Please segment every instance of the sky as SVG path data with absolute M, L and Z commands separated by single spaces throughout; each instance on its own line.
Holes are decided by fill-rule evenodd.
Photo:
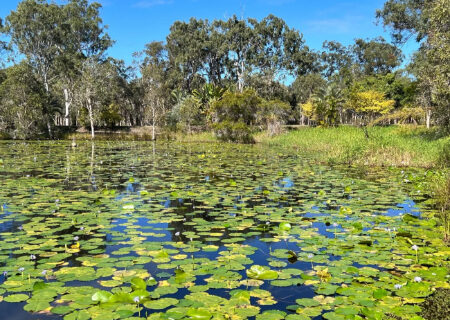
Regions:
M 357 38 L 367 39 L 382 36 L 390 40 L 389 32 L 384 30 L 382 25 L 376 26 L 375 11 L 383 6 L 384 0 L 348 0 L 344 1 L 334 0 L 166 0 L 96 0 L 102 4 L 101 15 L 104 24 L 108 26 L 108 32 L 112 39 L 116 41 L 109 53 L 112 57 L 124 60 L 127 64 L 131 64 L 133 60 L 132 56 L 134 52 L 142 51 L 146 43 L 153 41 L 164 41 L 169 32 L 170 27 L 176 20 L 187 21 L 192 17 L 211 20 L 218 19 L 226 19 L 235 14 L 240 17 L 262 19 L 271 13 L 283 19 L 292 28 L 296 29 L 302 33 L 309 47 L 316 50 L 320 50 L 325 40 L 335 40 L 347 45 L 351 44 Z M 0 17 L 4 18 L 18 6 L 19 0 L 0 0 Z M 418 46 L 411 41 L 402 47 L 406 60 Z M 57 0 L 58 4 L 65 1 Z

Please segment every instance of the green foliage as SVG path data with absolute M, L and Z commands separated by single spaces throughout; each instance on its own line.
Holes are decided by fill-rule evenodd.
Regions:
M 334 83 L 325 89 L 320 90 L 314 95 L 304 104 L 301 107 L 305 116 L 319 125 L 324 126 L 330 126 L 337 125 L 339 120 L 339 116 L 342 112 L 344 104 L 344 100 L 343 91 Z
M 385 25 L 390 27 L 394 37 L 399 43 L 404 43 L 414 34 L 417 41 L 421 42 L 421 46 L 415 57 L 411 67 L 413 73 L 418 80 L 419 100 L 422 107 L 428 110 L 429 114 L 433 113 L 437 121 L 447 133 L 450 132 L 450 115 L 448 102 L 450 98 L 449 80 L 450 74 L 449 70 L 450 62 L 449 48 L 450 32 L 445 21 L 450 20 L 450 12 L 448 0 L 429 1 L 411 0 L 388 0 L 382 10 L 377 10 L 377 16 Z
M 447 169 L 440 174 L 436 174 L 433 181 L 431 186 L 434 197 L 436 207 L 438 211 L 438 216 L 442 225 L 444 232 L 444 238 L 450 242 L 450 173 Z M 444 153 L 449 151 L 444 149 Z
M 25 62 L 7 69 L 5 73 L 6 77 L 0 84 L 0 130 L 15 139 L 27 139 L 36 137 L 42 133 L 46 123 L 45 118 L 45 111 L 52 103 L 43 86 L 34 76 L 30 66 Z
M 212 120 L 214 122 L 230 121 L 235 122 L 241 122 L 247 125 L 251 126 L 256 124 L 256 115 L 263 100 L 258 96 L 254 90 L 247 89 L 242 93 L 226 92 L 221 100 L 214 103 L 211 108 Z
M 248 143 L 253 143 L 252 132 L 256 131 L 258 127 L 268 129 L 273 134 L 281 133 L 281 124 L 285 123 L 290 113 L 290 106 L 286 103 L 279 100 L 273 100 L 267 101 L 259 97 L 253 89 L 246 89 L 243 93 L 227 92 L 223 95 L 222 99 L 212 104 L 210 111 L 212 126 L 217 136 L 221 140 Z
M 234 142 L 250 144 L 255 142 L 252 130 L 250 126 L 241 121 L 236 121 L 238 122 L 226 120 L 218 123 L 213 124 L 213 129 L 217 138 L 222 141 L 229 142 Z
M 446 319 L 450 313 L 450 289 L 437 289 L 435 293 L 431 296 L 426 299 L 424 303 L 421 304 L 422 312 L 421 310 L 421 315 L 424 319 L 428 320 L 437 319 Z
M 369 127 L 370 139 L 366 139 L 361 129 L 349 126 L 342 126 L 335 128 L 307 128 L 295 130 L 263 142 L 273 147 L 280 146 L 287 148 L 296 148 L 309 157 L 315 159 L 320 162 L 324 160 L 336 164 L 355 164 L 367 166 L 393 166 L 436 167 L 440 165 L 440 159 L 444 145 L 449 143 L 449 137 L 436 135 L 437 129 L 431 130 L 431 133 L 422 127 L 397 126 L 387 127 Z
M 103 108 L 100 112 L 99 120 L 103 123 L 108 127 L 113 128 L 122 120 L 122 116 L 119 114 L 120 110 L 118 105 L 114 103 L 113 103 L 108 106 Z
M 352 110 L 363 117 L 365 122 L 367 119 L 372 120 L 377 116 L 386 114 L 390 112 L 394 107 L 395 101 L 385 99 L 385 95 L 383 93 L 372 90 L 357 92 L 352 92 L 348 101 L 347 100 L 346 108 Z

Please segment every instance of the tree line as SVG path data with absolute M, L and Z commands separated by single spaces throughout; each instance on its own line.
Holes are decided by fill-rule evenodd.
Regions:
M 199 127 L 213 129 L 220 139 L 250 142 L 253 131 L 266 129 L 276 134 L 284 123 L 330 126 L 342 124 L 364 125 L 400 123 L 405 122 L 438 125 L 446 131 L 450 127 L 449 36 L 450 0 L 388 0 L 376 14 L 378 21 L 391 30 L 393 42 L 389 43 L 381 37 L 370 39 L 355 39 L 353 44 L 345 46 L 335 41 L 325 41 L 321 50 L 310 50 L 299 31 L 289 27 L 281 18 L 270 15 L 261 20 L 233 16 L 226 20 L 191 19 L 186 22 L 178 21 L 173 24 L 165 41 L 148 43 L 142 51 L 134 54 L 134 63 L 130 66 L 106 54 L 114 42 L 109 36 L 100 15 L 101 4 L 85 0 L 69 0 L 62 4 L 40 0 L 23 0 L 0 24 L 0 29 L 6 41 L 0 42 L 2 65 L 0 72 L 0 131 L 6 136 L 19 139 L 42 137 L 54 138 L 56 130 L 62 127 L 87 127 L 94 138 L 95 127 L 136 126 L 152 126 L 155 139 L 155 127 L 190 132 Z M 400 47 L 413 36 L 421 45 L 406 68 L 400 68 L 404 59 Z

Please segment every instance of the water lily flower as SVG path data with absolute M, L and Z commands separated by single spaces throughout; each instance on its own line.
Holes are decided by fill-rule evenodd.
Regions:
M 337 223 L 333 223 L 333 227 L 337 228 L 338 226 L 338 224 Z
M 403 287 L 403 285 L 401 284 L 396 284 L 395 283 L 394 288 L 398 290 L 399 289 Z
M 30 260 L 36 260 L 36 256 L 33 254 L 30 255 Z
M 83 231 L 84 229 L 84 227 L 80 227 L 80 230 Z
M 22 267 L 17 270 L 20 272 L 24 272 L 25 268 L 23 267 Z
M 23 226 L 19 226 L 18 228 L 19 230 L 23 230 Z
M 315 255 L 311 253 L 309 254 L 308 255 L 309 260 L 310 258 L 311 266 L 312 271 L 314 268 L 313 264 L 312 259 L 314 256 Z
M 78 235 L 77 237 L 76 235 L 73 239 L 76 241 L 80 240 L 79 239 Z
M 46 270 L 44 270 L 40 273 L 44 276 L 46 276 L 46 275 L 48 271 Z
M 136 303 L 139 303 L 140 302 L 140 298 L 138 297 L 136 297 L 132 300 Z
M 414 251 L 415 249 L 416 255 L 416 265 L 418 262 L 418 248 L 420 248 L 416 245 L 414 245 L 411 247 Z
M 270 225 L 270 221 L 266 221 L 266 225 Z
M 7 277 L 8 272 L 7 271 L 3 271 L 3 276 L 6 277 Z
M 179 237 L 177 236 L 180 236 L 180 232 L 176 232 L 175 235 L 175 236 Z
M 414 281 L 419 283 L 420 282 L 422 281 L 422 278 L 418 276 L 417 275 L 414 279 Z

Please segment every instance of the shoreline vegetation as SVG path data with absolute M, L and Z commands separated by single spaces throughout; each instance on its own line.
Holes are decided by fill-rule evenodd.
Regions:
M 359 127 L 349 126 L 331 127 L 285 126 L 282 133 L 272 136 L 268 131 L 261 131 L 254 135 L 255 143 L 264 146 L 281 148 L 285 150 L 304 154 L 309 159 L 328 164 L 355 165 L 378 167 L 391 167 L 441 168 L 449 165 L 449 154 L 450 136 L 443 135 L 438 128 L 428 129 L 422 126 L 403 125 L 384 127 L 371 127 L 367 129 L 370 138 L 365 137 L 365 131 Z M 151 127 L 140 127 L 138 128 L 123 128 L 115 131 L 101 130 L 96 131 L 95 140 L 130 141 L 152 141 Z M 212 131 L 206 130 L 189 133 L 158 130 L 157 141 L 172 141 L 188 143 L 223 143 Z M 60 139 L 65 140 L 92 140 L 90 134 L 85 132 L 72 132 L 61 134 Z

